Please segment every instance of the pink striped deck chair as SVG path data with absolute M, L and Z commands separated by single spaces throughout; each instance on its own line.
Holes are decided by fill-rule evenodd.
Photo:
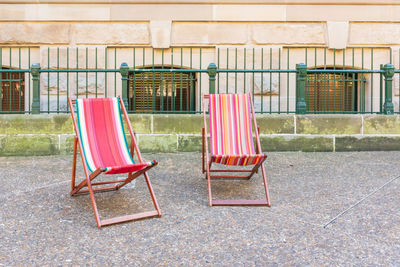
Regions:
M 261 150 L 258 127 L 257 127 L 251 95 L 249 94 L 217 94 L 203 95 L 203 106 L 204 126 L 202 130 L 203 158 L 202 170 L 206 175 L 208 182 L 209 206 L 270 206 L 269 196 L 265 171 L 263 164 L 267 157 Z M 215 200 L 212 198 L 211 179 L 250 179 L 257 171 L 261 167 L 266 197 L 266 199 L 260 200 Z M 211 169 L 213 163 L 235 166 L 243 166 L 252 165 L 251 169 L 247 168 L 241 169 Z M 210 138 L 208 142 L 207 138 L 208 134 L 207 130 L 206 107 L 205 103 L 208 98 L 209 104 L 209 120 Z M 256 150 L 254 149 L 253 138 L 253 127 L 254 125 L 256 144 Z M 242 175 L 225 174 L 234 172 L 242 173 Z M 208 148 L 208 144 L 210 144 L 210 155 Z
M 136 142 L 135 135 L 133 131 L 125 108 L 121 98 L 78 99 L 74 100 L 68 99 L 72 117 L 75 132 L 73 156 L 72 178 L 70 195 L 73 196 L 79 194 L 89 193 L 98 228 L 108 225 L 156 216 L 161 217 L 161 213 L 148 176 L 147 171 L 158 164 L 157 161 L 144 162 Z M 93 192 L 117 190 L 143 174 L 150 192 L 155 210 L 113 218 L 102 220 L 100 218 Z M 78 144 L 86 178 L 78 185 L 75 184 L 77 150 Z M 123 179 L 94 183 L 91 181 L 101 174 L 117 174 L 128 173 L 127 178 Z M 130 151 L 127 143 L 121 113 L 123 113 L 129 132 L 131 139 L 131 147 Z M 135 151 L 139 162 L 135 163 L 133 159 Z M 75 116 L 74 107 L 76 108 L 76 114 Z M 96 186 L 104 186 L 99 188 Z

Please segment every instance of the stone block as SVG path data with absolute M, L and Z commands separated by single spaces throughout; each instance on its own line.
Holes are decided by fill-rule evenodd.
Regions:
M 151 133 L 151 131 L 152 115 L 148 114 L 129 114 L 128 116 L 130 120 L 132 127 L 133 131 L 139 134 L 147 133 Z M 129 134 L 127 127 L 125 127 L 125 134 Z M 123 120 L 124 122 L 124 117 Z
M 202 137 L 200 136 L 194 136 L 182 135 L 178 135 L 178 151 L 183 152 L 198 152 L 202 151 Z
M 340 115 L 307 115 L 303 116 L 297 116 L 296 121 L 296 133 L 299 134 L 361 134 L 362 122 L 361 116 L 357 116 L 347 115 L 346 116 Z
M 175 135 L 138 135 L 139 143 L 139 147 L 141 152 L 157 152 L 155 153 L 164 152 L 176 152 L 177 150 L 177 136 Z
M 8 135 L 6 136 L 0 136 L 0 156 L 29 156 L 50 155 L 59 154 L 58 143 L 58 135 Z
M 282 5 L 249 5 L 242 4 L 238 5 L 215 5 L 214 8 L 215 12 L 214 19 L 220 21 L 280 21 L 284 21 L 286 16 L 286 6 Z
M 69 43 L 70 23 L 41 23 L 31 22 L 27 23 L 19 22 L 8 22 L 6 23 L 0 23 L 0 39 L 3 44 L 9 44 L 7 43 L 18 44 L 36 44 L 40 43 L 55 44 L 65 44 Z
M 0 134 L 73 134 L 73 125 L 71 117 L 69 114 L 62 114 L 52 115 L 43 114 L 39 115 L 0 115 Z
M 390 116 L 386 115 L 373 115 L 369 116 L 365 116 L 364 119 L 364 134 L 400 134 L 400 116 L 398 115 L 392 115 Z
M 271 115 L 267 114 L 269 115 L 256 115 L 257 124 L 260 129 L 260 134 L 294 134 L 294 116 L 292 115 Z
M 318 44 L 325 45 L 325 33 L 324 24 L 320 23 L 258 23 L 256 24 L 252 24 L 253 40 L 258 44 L 294 44 L 292 43 L 301 44 Z
M 170 134 L 173 133 L 196 134 L 201 134 L 202 129 L 203 125 L 203 116 L 199 115 L 169 114 L 167 115 L 153 115 L 153 121 L 154 133 L 166 133 Z
M 349 27 L 349 22 L 347 21 L 345 22 L 329 21 L 327 22 L 328 40 L 328 45 L 329 49 L 345 49 L 347 46 Z
M 247 43 L 248 39 L 247 37 L 248 33 L 247 29 L 247 25 L 242 23 L 229 23 L 225 22 L 221 23 L 207 23 L 185 22 L 181 22 L 172 24 L 171 43 L 175 45 L 186 44 L 243 44 Z
M 0 19 L 1 21 L 18 20 L 23 20 L 25 17 L 25 11 L 22 7 L 21 9 L 21 5 L 9 4 L 3 4 L 1 5 L 0 14 Z
M 147 22 L 137 22 L 135 23 L 86 23 L 72 24 L 71 29 L 71 43 L 78 44 L 125 44 L 123 45 L 132 44 L 150 44 L 149 27 Z
M 333 137 L 329 137 L 297 136 L 261 136 L 260 139 L 261 145 L 263 152 L 280 151 L 291 151 L 314 152 L 333 152 Z
M 391 44 L 398 44 L 399 42 L 400 28 L 397 23 L 358 23 L 354 22 L 350 24 L 349 41 L 349 45 L 370 44 L 370 45 Z
M 169 48 L 171 43 L 171 21 L 159 21 L 155 20 L 154 22 L 153 19 L 150 23 L 151 43 L 153 48 Z
M 186 4 L 181 3 L 179 4 L 166 4 L 158 3 L 155 5 L 147 3 L 143 4 L 136 3 L 134 4 L 114 4 L 110 5 L 110 15 L 112 21 L 137 21 L 160 20 L 183 21 L 209 21 L 213 19 L 213 5 L 201 4 L 192 4 L 194 3 Z
M 385 137 L 379 136 L 373 137 L 369 136 L 359 137 L 343 136 L 345 137 L 336 137 L 335 145 L 335 149 L 337 152 L 342 151 L 391 151 L 400 150 L 400 137 Z
M 71 154 L 73 153 L 74 135 L 61 135 L 59 136 L 60 148 L 60 154 Z M 77 153 L 79 153 L 79 145 L 78 143 L 78 148 Z

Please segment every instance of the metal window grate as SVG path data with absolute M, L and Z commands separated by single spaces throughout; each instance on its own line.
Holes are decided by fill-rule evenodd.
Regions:
M 305 95 L 306 95 L 307 110 L 309 113 L 318 112 L 336 113 L 345 112 L 357 112 L 357 95 L 358 75 L 353 73 L 313 73 L 307 75 L 307 79 Z
M 146 111 L 150 112 L 165 111 L 177 112 L 184 111 L 195 111 L 195 87 L 196 79 L 194 73 L 190 73 L 176 72 L 172 73 L 150 72 L 134 72 L 129 75 L 129 106 L 131 111 Z
M 1 89 L 0 96 L 1 101 L 0 102 L 0 110 L 4 113 L 10 112 L 11 113 L 15 113 L 21 111 L 22 114 L 25 109 L 25 103 L 24 98 L 25 88 L 24 73 L 16 72 L 4 72 L 0 74 L 0 85 Z

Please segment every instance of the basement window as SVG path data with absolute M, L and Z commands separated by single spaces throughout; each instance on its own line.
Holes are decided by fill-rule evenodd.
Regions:
M 139 112 L 145 111 L 154 112 L 170 112 L 174 113 L 195 111 L 195 90 L 196 80 L 195 73 L 183 72 L 163 72 L 152 71 L 148 72 L 134 72 L 129 75 L 129 107 L 130 111 Z
M 1 72 L 0 75 L 0 113 L 23 113 L 25 109 L 24 103 L 25 97 L 25 89 L 24 72 Z
M 307 108 L 307 113 L 347 113 L 356 112 L 358 109 L 358 87 L 360 79 L 359 75 L 354 73 L 331 73 L 312 73 L 307 75 L 307 79 L 305 93 Z M 364 77 L 361 81 L 365 82 Z M 362 87 L 365 83 L 361 83 Z

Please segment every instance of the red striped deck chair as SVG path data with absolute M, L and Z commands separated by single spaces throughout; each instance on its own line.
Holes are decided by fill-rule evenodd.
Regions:
M 135 135 L 133 131 L 125 108 L 120 96 L 119 98 L 78 99 L 74 100 L 68 99 L 72 117 L 75 132 L 73 156 L 72 179 L 70 196 L 80 194 L 89 193 L 98 228 L 108 225 L 156 216 L 161 217 L 161 213 L 148 176 L 147 171 L 158 164 L 157 161 L 144 162 L 136 142 Z M 117 190 L 143 174 L 156 210 L 103 220 L 100 219 L 94 195 L 94 192 L 113 190 Z M 78 144 L 86 178 L 76 186 L 75 182 L 77 150 Z M 128 178 L 124 179 L 93 183 L 92 180 L 102 174 L 121 174 L 126 173 Z M 121 111 L 122 111 L 129 130 L 131 141 L 131 147 L 130 151 L 126 140 Z M 139 162 L 135 163 L 133 159 L 135 151 Z M 75 116 L 74 107 L 76 108 L 76 114 Z
M 212 94 L 203 96 L 203 106 L 204 126 L 202 130 L 203 157 L 202 169 L 208 181 L 209 205 L 212 206 L 270 206 L 269 196 L 265 171 L 263 164 L 267 157 L 261 150 L 258 128 L 256 122 L 252 100 L 250 94 Z M 264 200 L 215 200 L 212 198 L 211 179 L 250 179 L 257 171 L 261 167 L 266 197 Z M 245 167 L 242 169 L 211 169 L 213 163 L 235 166 L 243 166 L 252 165 L 250 169 Z M 206 112 L 206 99 L 209 103 L 209 125 L 210 129 L 209 140 L 208 139 Z M 253 127 L 254 125 L 256 141 L 256 150 L 254 149 L 253 138 Z M 242 175 L 231 174 L 236 172 Z M 210 155 L 208 147 L 210 143 Z

